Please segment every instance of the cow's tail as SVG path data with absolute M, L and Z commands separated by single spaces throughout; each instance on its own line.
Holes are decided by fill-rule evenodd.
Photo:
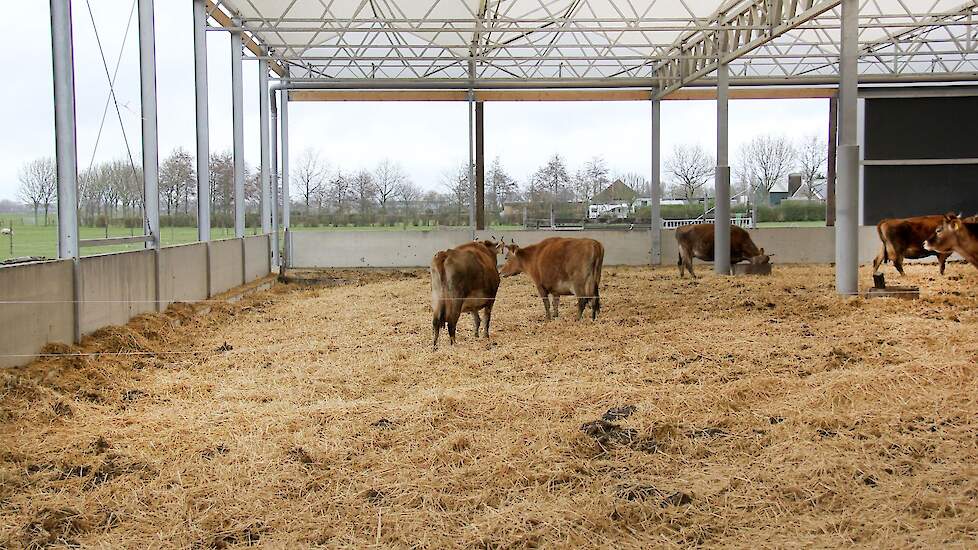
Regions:
M 433 345 L 437 344 L 438 335 L 441 327 L 445 324 L 447 317 L 446 304 L 447 282 L 445 274 L 445 262 L 447 258 L 447 254 L 443 251 L 436 254 L 432 262 L 431 267 L 432 301 L 433 317 L 432 324 L 434 341 Z

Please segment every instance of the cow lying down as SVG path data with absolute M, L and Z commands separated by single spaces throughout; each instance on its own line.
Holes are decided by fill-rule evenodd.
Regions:
M 708 261 L 714 261 L 714 224 L 707 224 L 703 223 L 684 226 L 677 228 L 675 233 L 679 250 L 678 264 L 680 277 L 684 277 L 684 269 L 689 271 L 691 277 L 696 278 L 693 268 L 692 258 Z M 748 232 L 739 226 L 731 226 L 730 247 L 731 245 L 730 260 L 731 264 L 747 261 L 755 265 L 761 265 L 769 263 L 771 257 L 765 253 L 763 248 L 758 248 L 753 242 Z

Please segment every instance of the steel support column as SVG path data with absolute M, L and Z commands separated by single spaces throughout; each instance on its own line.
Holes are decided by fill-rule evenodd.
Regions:
M 651 265 L 662 265 L 661 244 L 662 227 L 661 216 L 661 101 L 653 97 L 651 104 L 651 172 L 650 194 L 651 220 L 650 230 L 651 244 Z
M 829 121 L 827 161 L 826 188 L 826 226 L 835 226 L 836 184 L 837 175 L 836 170 L 838 139 L 838 96 L 836 95 L 829 99 Z
M 280 111 L 281 127 L 280 131 L 281 149 L 281 156 L 280 160 L 281 170 L 282 222 L 282 227 L 284 231 L 290 230 L 290 195 L 289 182 L 290 178 L 289 173 L 289 150 L 288 139 L 289 135 L 288 112 L 289 101 L 287 89 L 281 89 L 281 107 Z
M 859 0 L 841 0 L 841 42 L 839 108 L 839 142 L 837 166 L 835 242 L 836 274 L 836 289 L 839 294 L 850 295 L 858 293 L 858 207 L 859 185 L 859 150 L 857 132 L 858 54 L 858 20 Z
M 486 229 L 485 186 L 484 126 L 484 102 L 475 102 L 475 199 L 476 229 L 481 230 Z
M 717 72 L 717 164 L 715 176 L 715 203 L 714 269 L 717 274 L 730 274 L 730 238 L 731 233 L 730 218 L 730 178 L 728 134 L 729 122 L 728 110 L 729 102 L 729 71 L 726 63 L 720 63 Z
M 193 17 L 196 116 L 196 127 L 197 211 L 198 241 L 210 241 L 210 198 L 209 175 L 209 128 L 206 28 L 207 13 L 205 0 L 193 0 Z
M 232 30 L 230 34 L 231 38 L 231 69 L 232 103 L 233 163 L 233 187 L 235 211 L 234 215 L 235 237 L 240 239 L 245 233 L 245 181 L 243 101 L 242 66 L 243 56 L 241 30 Z M 234 26 L 240 28 L 240 22 L 236 20 Z
M 475 147 L 474 140 L 474 114 L 475 108 L 474 93 L 471 89 L 468 94 L 468 98 L 467 102 L 468 110 L 468 177 L 469 211 L 469 223 L 471 234 L 471 238 L 475 239 L 476 224 L 475 203 L 475 172 L 474 151 Z
M 50 5 L 55 131 L 57 184 L 58 238 L 58 254 L 61 259 L 79 258 L 77 210 L 77 155 L 73 53 L 71 10 L 70 0 L 51 0 Z
M 258 63 L 259 79 L 259 107 L 261 162 L 260 169 L 261 211 L 261 233 L 266 234 L 271 232 L 272 223 L 271 214 L 272 207 L 271 196 L 270 173 L 269 112 L 268 71 L 267 61 L 260 59 Z
M 138 0 L 138 17 L 142 134 L 142 157 L 145 233 L 154 237 L 152 242 L 147 241 L 145 246 L 160 249 L 159 202 L 159 162 L 157 118 L 156 72 L 154 8 L 154 0 Z
M 280 182 L 278 167 L 278 120 L 277 95 L 272 91 L 269 95 L 269 99 L 271 115 L 270 130 L 271 136 L 270 157 L 271 175 L 270 173 L 272 191 L 271 195 L 272 203 L 271 211 L 272 233 L 271 241 L 272 243 L 272 261 L 274 266 L 280 265 L 279 252 L 279 180 Z

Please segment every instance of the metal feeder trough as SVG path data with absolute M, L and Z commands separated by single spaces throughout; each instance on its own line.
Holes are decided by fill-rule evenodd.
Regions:
M 874 283 L 874 287 L 867 290 L 863 295 L 865 298 L 898 298 L 910 300 L 919 299 L 920 295 L 919 287 L 913 286 L 887 286 L 884 277 L 883 273 L 877 273 L 873 275 Z
M 730 271 L 731 275 L 770 275 L 772 272 L 772 263 L 759 264 L 739 263 L 737 264 L 732 264 Z

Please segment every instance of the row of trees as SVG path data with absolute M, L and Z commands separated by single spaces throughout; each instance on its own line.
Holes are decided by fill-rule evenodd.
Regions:
M 756 197 L 767 203 L 772 187 L 792 173 L 800 173 L 809 200 L 815 199 L 814 190 L 817 181 L 825 178 L 825 171 L 827 163 L 827 146 L 825 140 L 816 135 L 804 136 L 795 143 L 782 135 L 761 135 L 744 144 L 738 152 L 733 168 L 732 191 L 736 193 L 749 192 L 749 197 Z M 716 163 L 713 157 L 699 145 L 677 145 L 665 160 L 664 167 L 668 193 L 674 198 L 680 198 L 689 201 L 711 193 Z
M 291 172 L 291 205 L 299 221 L 313 219 L 320 223 L 413 221 L 419 218 L 437 218 L 440 223 L 466 223 L 471 195 L 468 167 L 465 162 L 443 173 L 440 181 L 426 190 L 414 183 L 399 164 L 385 158 L 374 166 L 347 170 L 333 166 L 315 149 L 303 150 Z M 498 156 L 490 163 L 485 176 L 485 205 L 490 221 L 498 221 L 506 202 L 524 202 L 532 216 L 542 216 L 556 205 L 572 203 L 585 206 L 615 179 L 621 179 L 641 196 L 650 196 L 650 182 L 639 173 L 612 173 L 603 157 L 595 156 L 572 170 L 561 155 L 555 154 L 520 182 L 510 174 Z M 766 197 L 773 186 L 793 172 L 800 172 L 810 194 L 816 181 L 823 177 L 827 154 L 824 140 L 810 135 L 794 143 L 784 136 L 763 135 L 756 137 L 740 149 L 734 164 L 734 192 L 750 191 L 750 196 Z M 121 218 L 129 223 L 142 224 L 142 168 L 126 159 L 95 164 L 79 175 L 79 207 L 82 224 L 101 225 Z M 178 148 L 160 163 L 160 207 L 167 223 L 178 225 L 195 223 L 197 196 L 195 161 L 191 153 Z M 715 167 L 715 158 L 699 145 L 677 145 L 663 163 L 665 195 L 691 201 L 711 193 Z M 20 171 L 19 199 L 34 211 L 36 223 L 40 223 L 39 212 L 44 212 L 43 223 L 47 224 L 57 196 L 56 170 L 53 159 L 43 158 L 25 164 Z M 212 217 L 216 226 L 232 225 L 234 207 L 233 158 L 229 151 L 211 154 L 209 183 Z M 246 211 L 256 212 L 261 199 L 257 171 L 246 167 L 245 188 Z

